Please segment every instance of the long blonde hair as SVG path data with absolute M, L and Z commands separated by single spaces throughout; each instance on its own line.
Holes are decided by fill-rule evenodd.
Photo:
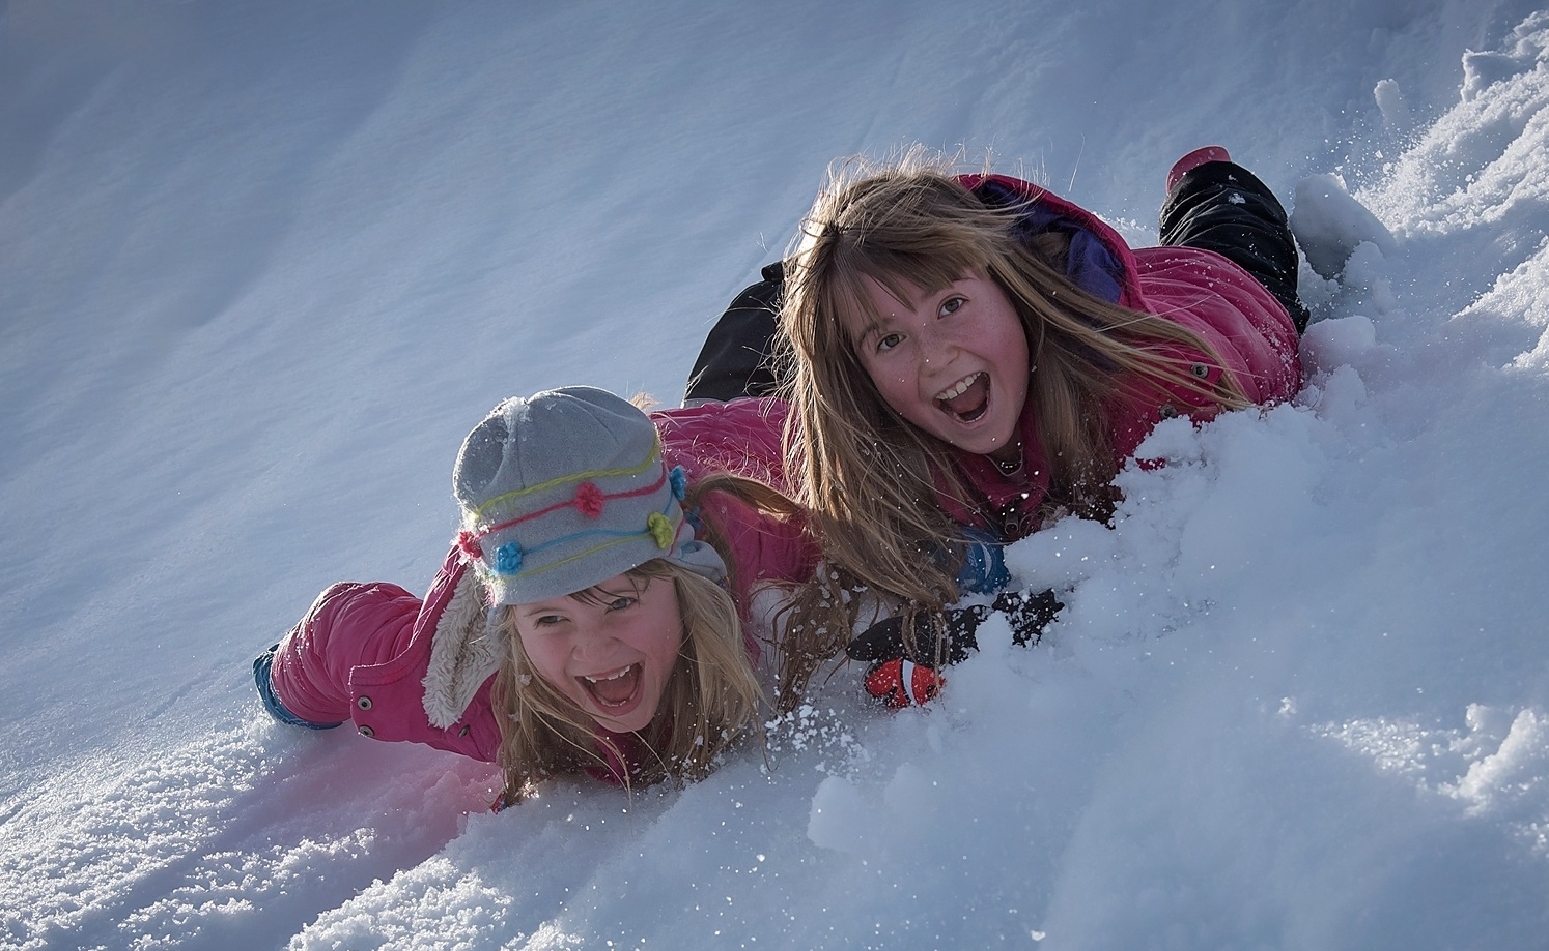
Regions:
M 1228 376 L 1208 391 L 1162 349 L 1178 344 L 1210 355 L 1214 352 L 1201 337 L 1176 323 L 1109 302 L 1080 289 L 1063 273 L 1068 240 L 1055 233 L 1029 236 L 1018 229 L 1032 198 L 1004 207 L 989 206 L 952 174 L 945 159 L 914 149 L 901 162 L 875 167 L 855 159 L 830 171 L 830 183 L 806 217 L 785 265 L 785 295 L 781 315 L 787 397 L 793 405 L 785 433 L 788 462 L 831 569 L 799 600 L 786 654 L 792 658 L 838 653 L 850 635 L 849 589 L 862 588 L 901 600 L 911 612 L 936 612 L 957 599 L 962 531 L 938 501 L 939 492 L 975 509 L 946 445 L 908 422 L 884 401 L 856 354 L 842 315 L 876 318 L 867 285 L 871 280 L 902 299 L 909 284 L 931 294 L 970 273 L 989 278 L 1007 295 L 1024 327 L 1032 370 L 1028 391 L 1051 480 L 1046 505 L 1105 518 L 1114 500 L 1109 484 L 1123 461 L 1115 459 L 1109 436 L 1117 399 L 1167 384 L 1191 389 L 1230 409 L 1248 405 L 1242 390 Z
M 737 609 L 728 592 L 702 576 L 663 559 L 654 559 L 625 573 L 639 589 L 654 580 L 668 580 L 675 586 L 683 630 L 682 644 L 655 717 L 638 735 L 648 755 L 644 762 L 631 764 L 628 754 L 598 734 L 592 719 L 538 674 L 524 651 L 511 608 L 506 608 L 498 626 L 510 646 L 495 682 L 493 700 L 502 735 L 499 762 L 506 780 L 502 803 L 509 805 L 529 796 L 535 783 L 548 777 L 579 773 L 591 769 L 615 774 L 624 785 L 649 784 L 672 778 L 685 781 L 706 775 L 737 740 L 759 729 L 762 694 L 744 646 Z M 594 588 L 570 595 L 578 600 L 599 599 L 607 594 Z M 614 764 L 628 764 L 622 776 Z

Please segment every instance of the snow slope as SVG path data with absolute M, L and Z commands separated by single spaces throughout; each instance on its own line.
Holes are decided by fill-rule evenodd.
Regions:
M 89 3 L 30 0 L 0 5 L 0 715 L 0 948 L 591 948 L 596 947 L 1533 948 L 1549 933 L 1549 506 L 1540 487 L 1549 456 L 1549 16 L 1525 2 L 1119 2 L 732 4 Z M 1114 530 L 1070 522 L 1012 549 L 1023 582 L 1068 589 L 1069 610 L 1036 651 L 990 629 L 933 709 L 890 716 L 862 707 L 846 679 L 713 778 L 679 791 L 554 784 L 541 799 L 494 816 L 489 768 L 433 751 L 289 729 L 260 717 L 246 667 L 334 579 L 428 583 L 454 523 L 446 478 L 459 440 L 500 397 L 578 381 L 674 400 L 710 320 L 784 245 L 832 157 L 915 142 L 995 152 L 997 168 L 1036 177 L 1148 241 L 1167 163 L 1192 146 L 1219 140 L 1288 199 L 1311 246 L 1361 243 L 1337 281 L 1304 269 L 1304 295 L 1320 320 L 1307 334 L 1308 386 L 1293 405 L 1157 430 L 1148 449 L 1170 465 L 1121 475 L 1127 499 Z M 1347 188 L 1376 215 L 1384 234 L 1347 202 Z

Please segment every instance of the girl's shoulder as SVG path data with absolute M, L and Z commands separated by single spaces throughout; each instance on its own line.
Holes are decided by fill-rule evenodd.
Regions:
M 739 586 L 749 586 L 759 580 L 786 583 L 803 583 L 810 578 L 819 556 L 819 551 L 802 514 L 782 516 L 764 510 L 730 492 L 711 490 L 701 501 L 698 517 L 707 523 L 728 548 Z M 733 592 L 741 604 L 746 591 Z
M 776 396 L 742 397 L 727 401 L 708 400 L 690 407 L 651 410 L 648 414 L 661 433 L 671 432 L 732 428 L 764 430 L 771 428 L 778 432 L 789 412 L 789 404 Z
M 708 402 L 694 407 L 656 411 L 649 414 L 661 437 L 663 455 L 669 465 L 683 467 L 690 483 L 714 472 L 725 472 L 758 480 L 784 492 L 790 492 L 783 458 L 782 435 L 789 407 L 784 401 L 773 397 L 736 399 L 729 402 Z

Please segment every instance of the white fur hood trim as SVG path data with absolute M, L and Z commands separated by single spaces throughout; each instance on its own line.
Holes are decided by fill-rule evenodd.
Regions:
M 423 705 L 430 723 L 441 729 L 448 729 L 460 719 L 484 681 L 498 670 L 505 651 L 499 632 L 490 628 L 484 588 L 476 570 L 464 570 L 437 623 L 432 637 L 430 660 L 423 686 Z

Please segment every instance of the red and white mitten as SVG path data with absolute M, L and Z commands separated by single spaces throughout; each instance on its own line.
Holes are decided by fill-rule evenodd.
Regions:
M 944 681 L 932 667 L 900 658 L 895 658 L 875 663 L 868 671 L 864 680 L 865 688 L 869 694 L 890 709 L 901 709 L 925 704 L 937 695 Z

